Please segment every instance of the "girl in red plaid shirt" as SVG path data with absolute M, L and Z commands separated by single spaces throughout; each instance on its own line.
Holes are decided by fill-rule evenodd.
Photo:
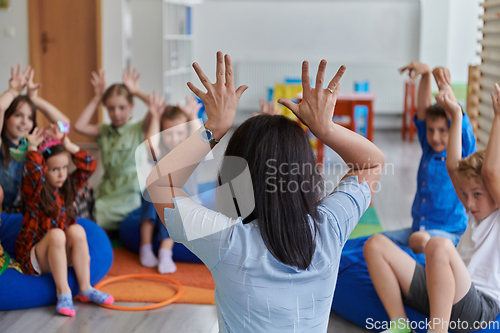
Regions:
M 51 125 L 49 138 L 44 142 L 44 132 L 36 127 L 28 137 L 28 149 L 23 176 L 22 193 L 25 205 L 25 212 L 23 221 L 16 245 L 16 256 L 26 274 L 38 275 L 51 272 L 55 282 L 58 300 L 56 310 L 63 315 L 74 316 L 75 312 L 73 306 L 71 290 L 67 278 L 67 265 L 73 265 L 80 288 L 80 300 L 84 302 L 94 301 L 98 303 L 113 304 L 113 297 L 92 288 L 90 282 L 89 252 L 85 230 L 75 222 L 75 213 L 73 203 L 74 193 L 85 184 L 95 170 L 97 164 L 93 157 L 73 143 L 61 132 L 57 125 Z M 68 168 L 70 153 L 77 170 L 68 176 Z

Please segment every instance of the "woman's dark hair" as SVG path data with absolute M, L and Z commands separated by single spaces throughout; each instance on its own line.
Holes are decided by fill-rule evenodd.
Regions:
M 257 221 L 264 243 L 273 256 L 284 264 L 297 267 L 303 270 L 308 268 L 312 260 L 315 250 L 316 237 L 319 233 L 317 205 L 323 194 L 323 177 L 317 169 L 316 160 L 306 134 L 302 127 L 296 122 L 284 116 L 259 115 L 251 118 L 238 127 L 232 136 L 227 147 L 219 176 L 225 173 L 235 173 L 230 170 L 230 163 L 225 163 L 227 156 L 241 157 L 247 162 L 251 177 L 255 202 L 253 214 Z
M 75 220 L 76 215 L 73 203 L 75 195 L 74 185 L 72 179 L 69 174 L 59 191 L 65 203 L 65 209 L 66 215 L 69 220 Z M 40 194 L 41 204 L 46 214 L 53 219 L 57 219 L 58 207 L 53 192 L 54 189 L 49 186 L 47 182 L 44 182 L 42 190 Z M 64 153 L 68 154 L 67 150 L 65 149 L 63 145 L 55 145 L 44 151 L 42 155 L 46 162 L 51 157 Z
M 36 108 L 34 104 L 31 100 L 27 95 L 18 95 L 9 106 L 5 112 L 4 117 L 3 125 L 1 133 L 2 138 L 6 138 L 6 123 L 7 119 L 11 117 L 15 112 L 21 103 L 26 103 L 29 105 L 32 112 L 33 125 L 30 131 L 30 134 L 36 126 Z M 3 139 L 1 147 L 4 161 L 4 165 L 6 166 L 10 163 L 11 157 L 8 143 Z

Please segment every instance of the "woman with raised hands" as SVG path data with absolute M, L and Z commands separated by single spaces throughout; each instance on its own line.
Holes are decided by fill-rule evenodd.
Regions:
M 303 99 L 299 105 L 285 99 L 278 101 L 294 112 L 319 139 L 336 151 L 351 168 L 332 194 L 324 195 L 324 182 L 315 164 L 315 159 L 306 134 L 298 123 L 280 115 L 261 115 L 250 118 L 237 128 L 229 140 L 219 174 L 218 203 L 225 207 L 233 205 L 233 213 L 210 210 L 196 203 L 181 190 L 190 174 L 232 126 L 238 102 L 246 86 L 235 89 L 230 56 L 217 52 L 216 82 L 212 84 L 196 62 L 193 66 L 207 93 L 188 83 L 189 88 L 204 102 L 208 119 L 204 125 L 159 162 L 147 178 L 147 188 L 157 211 L 173 240 L 184 244 L 200 258 L 210 270 L 216 284 L 215 301 L 218 313 L 220 332 L 262 332 L 321 331 L 326 332 L 342 248 L 359 219 L 367 208 L 386 159 L 377 147 L 363 137 L 332 122 L 333 114 L 340 86 L 339 82 L 345 70 L 343 65 L 325 89 L 323 88 L 326 60 L 320 61 L 315 88 L 310 86 L 308 62 L 304 62 L 302 70 Z

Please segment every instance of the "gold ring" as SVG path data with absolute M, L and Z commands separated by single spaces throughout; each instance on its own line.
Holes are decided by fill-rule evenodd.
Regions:
M 327 90 L 331 93 L 335 92 L 331 89 L 329 88 L 328 88 L 325 89 Z

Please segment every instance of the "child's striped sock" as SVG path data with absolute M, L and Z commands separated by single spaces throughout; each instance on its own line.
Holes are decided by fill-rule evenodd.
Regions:
M 114 298 L 110 295 L 100 291 L 91 287 L 90 287 L 85 290 L 85 291 L 81 293 L 79 297 L 81 302 L 92 302 L 96 303 L 109 305 L 114 303 Z
M 71 293 L 62 293 L 58 295 L 57 296 L 58 301 L 57 299 L 56 311 L 61 314 L 63 315 L 70 316 L 75 316 L 75 311 L 73 306 L 72 295 Z

